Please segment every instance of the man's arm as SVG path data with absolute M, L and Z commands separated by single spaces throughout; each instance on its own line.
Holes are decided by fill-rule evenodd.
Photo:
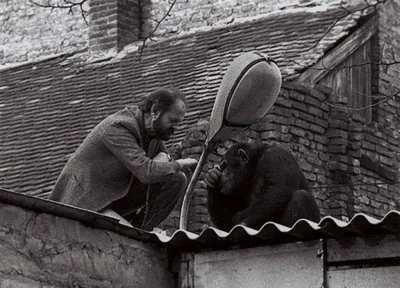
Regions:
M 138 141 L 131 132 L 122 125 L 118 123 L 114 123 L 105 130 L 102 138 L 104 144 L 132 173 L 136 177 L 143 183 L 154 183 L 161 182 L 166 176 L 177 172 L 181 170 L 181 166 L 176 161 L 166 162 L 162 162 L 154 161 L 146 156 L 146 152 L 139 146 Z

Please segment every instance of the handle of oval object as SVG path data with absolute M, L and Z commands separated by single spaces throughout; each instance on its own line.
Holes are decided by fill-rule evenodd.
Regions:
M 215 143 L 209 142 L 207 142 L 203 151 L 201 155 L 192 177 L 190 181 L 184 196 L 181 208 L 180 217 L 180 224 L 179 229 L 184 230 L 186 230 L 187 226 L 188 210 L 195 186 L 201 173 L 203 167 L 206 161 L 208 156 L 211 152 L 215 146 Z

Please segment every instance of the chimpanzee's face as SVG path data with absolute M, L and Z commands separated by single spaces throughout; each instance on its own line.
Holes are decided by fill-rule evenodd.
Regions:
M 221 179 L 219 184 L 220 192 L 225 195 L 231 195 L 233 191 L 237 190 L 238 187 L 243 184 L 242 180 L 246 178 L 247 170 L 246 165 L 249 159 L 247 153 L 241 148 L 234 145 L 229 149 L 225 155 L 224 160 L 221 162 L 220 167 L 222 171 Z

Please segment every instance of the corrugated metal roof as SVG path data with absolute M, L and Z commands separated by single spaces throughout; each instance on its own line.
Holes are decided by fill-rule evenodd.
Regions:
M 172 246 L 187 250 L 211 249 L 216 248 L 225 248 L 235 246 L 248 247 L 253 246 L 302 241 L 324 238 L 336 238 L 346 236 L 364 236 L 374 234 L 395 234 L 400 236 L 400 211 L 390 211 L 380 220 L 362 213 L 356 214 L 348 223 L 329 216 L 324 217 L 318 224 L 304 219 L 298 221 L 291 228 L 272 222 L 266 223 L 259 231 L 239 225 L 235 226 L 231 231 L 227 232 L 211 227 L 207 228 L 198 234 L 183 230 L 177 230 L 171 237 L 155 232 L 149 232 L 123 225 L 114 218 L 90 211 L 44 199 L 0 189 L 0 202 L 8 203 L 30 209 L 39 212 L 47 213 L 79 221 L 89 226 L 113 231 L 132 238 L 161 245 Z

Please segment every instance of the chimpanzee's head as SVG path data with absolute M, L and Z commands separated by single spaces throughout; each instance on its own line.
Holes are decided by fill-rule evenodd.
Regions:
M 220 169 L 222 170 L 222 174 L 219 185 L 220 193 L 227 195 L 231 195 L 236 192 L 241 192 L 238 190 L 245 189 L 249 189 L 252 178 L 257 165 L 257 148 L 249 143 L 237 143 L 230 148 L 226 153 L 223 160 L 220 165 Z

